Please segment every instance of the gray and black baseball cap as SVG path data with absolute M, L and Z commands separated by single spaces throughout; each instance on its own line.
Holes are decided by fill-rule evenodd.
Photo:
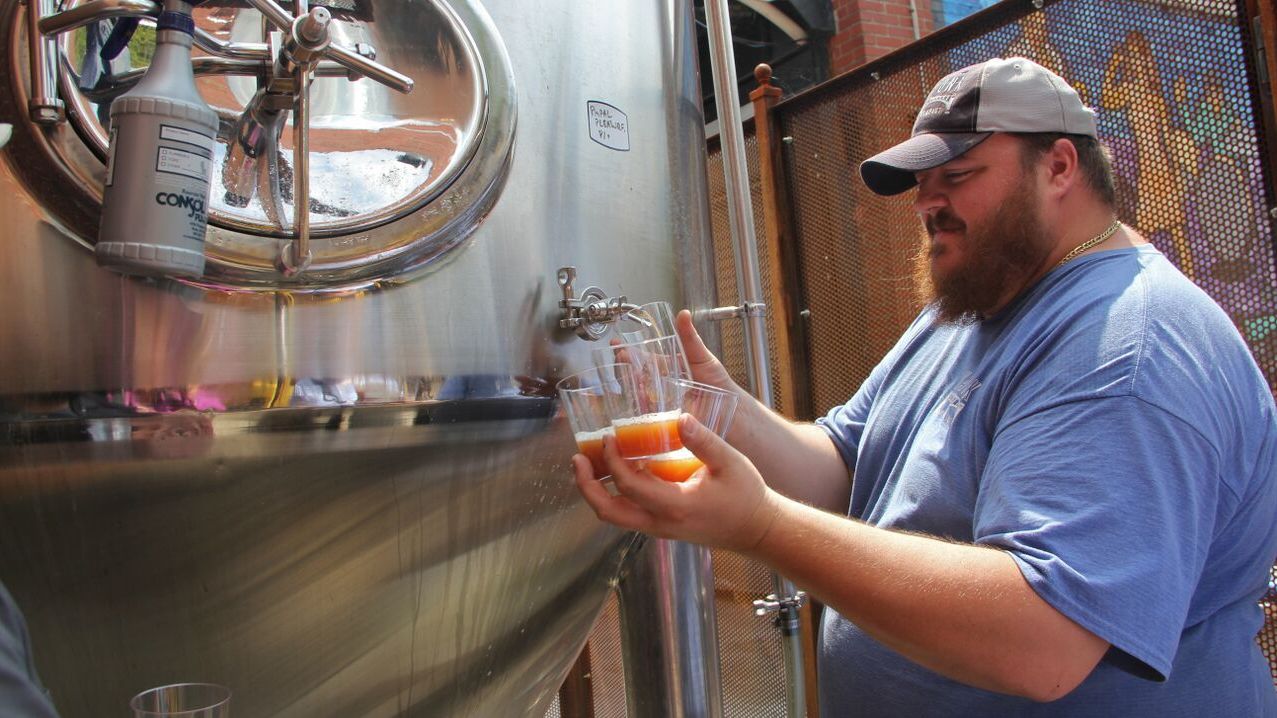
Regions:
M 918 114 L 909 139 L 864 161 L 860 166 L 861 177 L 871 191 L 881 195 L 895 195 L 916 186 L 915 172 L 936 167 L 958 157 L 996 132 L 1029 133 L 1062 133 L 1097 137 L 1095 112 L 1084 106 L 1077 92 L 1061 77 L 1028 58 L 996 58 L 961 69 L 946 76 L 931 90 Z

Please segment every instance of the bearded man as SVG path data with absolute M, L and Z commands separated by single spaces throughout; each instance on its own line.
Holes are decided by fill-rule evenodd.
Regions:
M 610 441 L 604 452 L 618 494 L 604 490 L 581 455 L 573 459 L 579 489 L 601 519 L 646 533 L 736 550 L 771 565 L 824 602 L 819 676 L 822 716 L 1277 716 L 1277 693 L 1254 637 L 1263 620 L 1258 604 L 1277 550 L 1277 414 L 1270 389 L 1228 316 L 1133 229 L 1116 221 L 1110 163 L 1097 139 L 1095 117 L 1063 79 L 1025 58 L 993 59 L 949 74 L 928 95 L 910 139 L 862 163 L 861 176 L 873 191 L 890 196 L 917 187 L 914 205 L 928 233 L 923 258 L 933 299 L 848 402 L 812 425 L 789 422 L 744 395 L 701 341 L 684 311 L 677 322 L 696 379 L 741 392 L 743 403 L 726 443 L 685 415 L 679 422 L 684 442 L 707 466 L 685 484 L 670 484 L 622 461 Z

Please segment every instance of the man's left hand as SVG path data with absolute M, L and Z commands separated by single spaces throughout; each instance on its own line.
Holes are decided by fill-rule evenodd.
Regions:
M 618 454 L 614 436 L 605 438 L 604 457 L 618 493 L 615 497 L 596 479 L 587 459 L 578 453 L 573 459 L 576 483 L 583 496 L 600 519 L 624 528 L 638 530 L 651 535 L 746 552 L 758 545 L 768 531 L 778 511 L 780 497 L 769 489 L 756 469 L 747 458 L 688 414 L 680 418 L 679 431 L 685 447 L 694 453 L 705 465 L 684 483 L 670 483 L 634 466 Z

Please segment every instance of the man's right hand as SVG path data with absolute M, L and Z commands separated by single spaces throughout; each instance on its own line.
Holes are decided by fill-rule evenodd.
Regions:
M 827 434 L 813 424 L 794 423 L 772 411 L 735 383 L 722 363 L 706 346 L 693 325 L 690 311 L 681 310 L 674 321 L 694 380 L 734 392 L 741 398 L 726 438 L 727 442 L 745 455 L 770 487 L 789 497 L 826 510 L 845 511 L 848 504 L 851 484 L 847 466 Z
M 694 380 L 740 394 L 747 393 L 735 383 L 722 363 L 707 347 L 694 326 L 690 311 L 683 309 L 676 315 L 675 327 L 681 341 Z

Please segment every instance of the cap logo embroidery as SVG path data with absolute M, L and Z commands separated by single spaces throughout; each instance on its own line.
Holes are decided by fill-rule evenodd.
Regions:
M 935 88 L 935 93 L 950 94 L 955 92 L 960 88 L 962 81 L 967 73 L 965 72 L 958 72 L 949 78 L 940 85 Z
M 954 102 L 958 97 L 957 93 L 960 88 L 967 73 L 963 71 L 950 76 L 935 87 L 920 111 L 920 115 L 932 115 L 949 113 Z
M 920 112 L 920 115 L 948 114 L 956 97 L 955 95 L 931 96 Z

